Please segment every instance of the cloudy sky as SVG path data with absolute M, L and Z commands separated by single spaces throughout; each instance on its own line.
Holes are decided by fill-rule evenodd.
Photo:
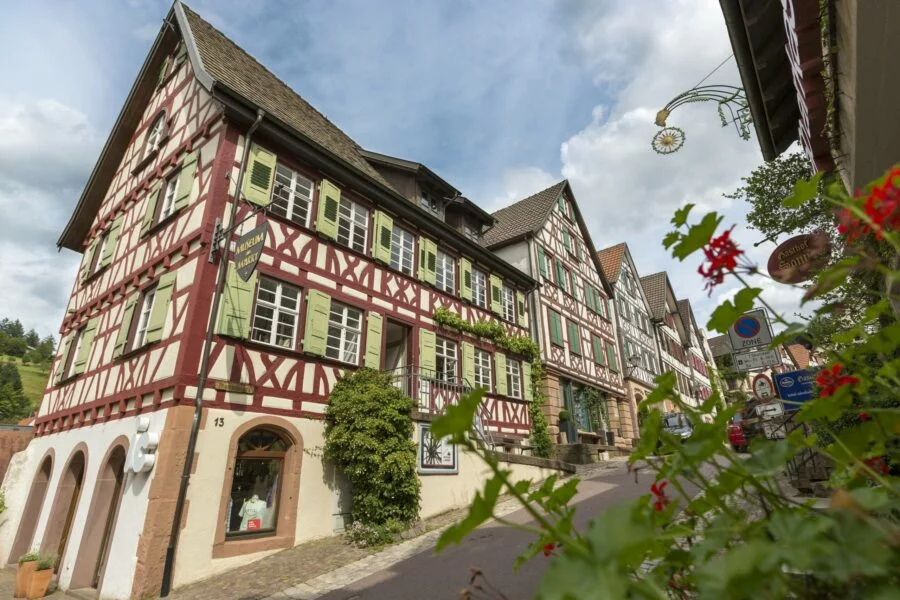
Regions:
M 568 177 L 598 248 L 627 240 L 642 274 L 668 269 L 678 296 L 691 298 L 702 328 L 716 301 L 730 293 L 727 285 L 707 299 L 694 258 L 682 264 L 670 258 L 660 243 L 675 209 L 687 202 L 726 213 L 726 224 L 737 222 L 736 237 L 747 248 L 761 236 L 740 226 L 747 208 L 722 197 L 762 160 L 755 141 L 743 142 L 731 128 L 721 128 L 714 104 L 697 104 L 675 110 L 668 123 L 686 130 L 686 146 L 676 154 L 661 157 L 650 149 L 655 113 L 675 95 L 693 86 L 732 53 L 717 0 L 566 0 L 552 1 L 398 0 L 387 3 L 352 0 L 298 4 L 290 1 L 196 0 L 189 4 L 272 70 L 366 148 L 424 162 L 488 210 L 495 210 Z M 19 5 L 0 22 L 0 185 L 0 316 L 17 317 L 43 334 L 57 331 L 80 257 L 67 249 L 57 253 L 56 242 L 170 3 L 100 0 L 65 3 L 37 0 Z M 732 59 L 707 82 L 740 85 Z M 796 294 L 770 284 L 766 293 L 777 306 L 790 307 Z M 767 243 L 750 256 L 761 262 L 773 246 Z

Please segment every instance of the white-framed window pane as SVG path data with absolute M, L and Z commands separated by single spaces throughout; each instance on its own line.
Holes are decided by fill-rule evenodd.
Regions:
M 456 261 L 448 254 L 439 250 L 437 251 L 436 272 L 436 287 L 446 292 L 451 293 L 455 293 L 455 267 Z
M 487 308 L 487 279 L 486 274 L 473 268 L 472 273 L 472 295 L 474 304 L 483 308 Z
M 140 311 L 138 317 L 138 322 L 132 348 L 137 348 L 143 346 L 146 341 L 146 335 L 155 297 L 155 288 L 146 292 L 142 301 Z
M 395 225 L 392 231 L 391 254 L 391 267 L 412 276 L 413 266 L 413 250 L 414 242 L 413 235 L 407 231 Z
M 489 392 L 492 390 L 491 383 L 492 381 L 491 372 L 492 374 L 490 353 L 479 349 L 475 349 L 474 354 L 475 377 L 474 386 L 483 388 Z
M 299 308 L 300 290 L 296 287 L 265 277 L 260 277 L 257 293 L 256 304 L 251 329 L 251 340 L 291 349 L 295 347 Z
M 167 180 L 163 192 L 162 204 L 160 209 L 159 218 L 159 222 L 165 219 L 173 213 L 177 188 L 178 178 L 176 175 Z
M 364 253 L 366 249 L 369 217 L 369 210 L 362 206 L 343 197 L 340 203 L 338 219 L 338 242 L 355 250 Z
M 304 226 L 308 225 L 313 186 L 313 181 L 280 163 L 276 165 L 275 180 L 270 211 Z
M 434 215 L 439 217 L 441 216 L 440 205 L 439 201 L 435 197 L 423 192 L 420 198 L 420 204 L 421 208 Z
M 146 156 L 158 149 L 161 141 L 164 123 L 164 115 L 159 115 L 148 130 L 145 155 Z
M 448 382 L 456 382 L 458 375 L 458 346 L 454 341 L 438 337 L 436 340 L 436 378 Z
M 502 299 L 504 319 L 511 322 L 515 322 L 515 292 L 510 286 L 503 286 L 502 291 Z
M 507 359 L 506 369 L 508 396 L 515 398 L 522 398 L 521 379 L 521 369 L 520 362 L 516 360 Z
M 359 348 L 361 333 L 362 311 L 336 302 L 332 302 L 329 323 L 326 351 L 326 356 L 333 359 L 357 365 L 359 356 Z

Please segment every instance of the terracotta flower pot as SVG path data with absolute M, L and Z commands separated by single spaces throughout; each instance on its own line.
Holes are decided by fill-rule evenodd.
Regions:
M 17 569 L 15 587 L 15 592 L 14 597 L 19 598 L 25 598 L 32 574 L 35 570 L 37 564 L 37 560 L 24 562 L 19 564 Z
M 34 571 L 31 576 L 27 591 L 27 598 L 30 600 L 41 598 L 45 596 L 49 585 L 53 575 L 53 569 L 45 569 L 38 571 Z

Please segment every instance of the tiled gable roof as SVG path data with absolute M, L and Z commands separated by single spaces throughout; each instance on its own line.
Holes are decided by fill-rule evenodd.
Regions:
M 616 282 L 621 271 L 622 262 L 624 261 L 626 243 L 621 243 L 598 251 L 598 256 L 604 273 L 611 284 Z
M 389 185 L 361 154 L 360 146 L 265 67 L 183 3 L 182 6 L 204 69 L 217 83 L 232 90 L 267 112 L 269 116 L 280 121 L 331 154 L 384 185 Z
M 804 369 L 810 365 L 810 353 L 802 344 L 791 344 L 786 346 L 787 351 L 799 369 Z
M 727 335 L 718 335 L 707 339 L 707 341 L 713 356 L 714 357 L 718 357 L 732 354 L 732 349 Z
M 689 301 L 685 299 L 681 299 L 676 301 L 677 308 L 686 331 L 693 329 L 692 309 Z
M 641 283 L 648 301 L 653 318 L 659 320 L 664 318 L 666 313 L 666 297 L 667 285 L 666 281 L 667 277 L 665 272 L 661 272 L 650 275 L 641 278 Z
M 528 233 L 536 231 L 543 226 L 549 212 L 566 185 L 567 181 L 563 180 L 550 187 L 493 213 L 495 220 L 495 225 L 485 232 L 483 236 L 483 245 L 488 248 L 495 247 Z

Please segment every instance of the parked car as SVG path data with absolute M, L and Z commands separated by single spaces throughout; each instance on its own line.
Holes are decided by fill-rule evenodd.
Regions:
M 683 441 L 691 437 L 693 433 L 694 427 L 692 423 L 686 415 L 676 412 L 663 414 L 663 426 L 664 430 L 678 437 Z
M 748 445 L 748 441 L 747 436 L 742 425 L 742 415 L 738 413 L 733 416 L 732 421 L 727 424 L 727 429 L 729 441 L 733 448 L 738 452 L 746 452 Z

